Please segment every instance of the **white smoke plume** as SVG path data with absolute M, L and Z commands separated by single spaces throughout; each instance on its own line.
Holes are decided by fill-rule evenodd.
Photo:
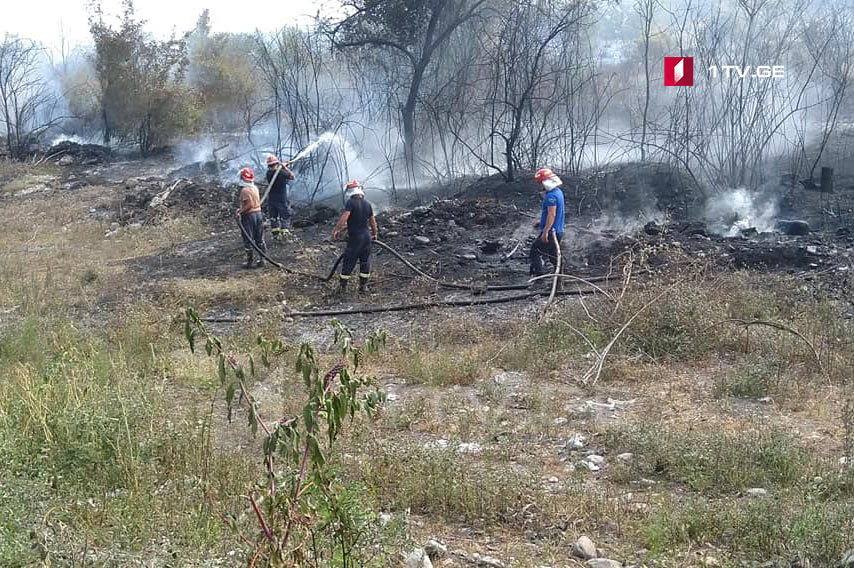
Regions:
M 778 215 L 778 205 L 776 199 L 766 194 L 752 192 L 744 188 L 731 189 L 709 199 L 705 211 L 705 217 L 709 227 L 715 233 L 731 237 L 739 235 L 742 230 L 753 228 L 760 232 L 769 232 L 774 230 L 776 219 Z

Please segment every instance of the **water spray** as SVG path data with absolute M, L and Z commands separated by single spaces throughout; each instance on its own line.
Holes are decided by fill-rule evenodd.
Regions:
M 299 160 L 309 155 L 322 144 L 330 142 L 339 136 L 333 132 L 325 132 L 319 136 L 316 140 L 310 143 L 297 153 L 298 154 L 284 163 L 290 165 Z M 278 168 L 269 183 L 265 192 L 261 200 L 261 204 L 263 204 L 267 198 L 270 190 L 282 169 Z

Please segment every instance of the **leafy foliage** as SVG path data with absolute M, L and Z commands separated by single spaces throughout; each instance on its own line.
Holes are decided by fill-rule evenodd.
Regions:
M 230 420 L 235 403 L 248 406 L 247 423 L 253 434 L 260 428 L 264 432 L 263 449 L 267 471 L 266 495 L 259 504 L 254 491 L 250 492 L 249 499 L 262 534 L 254 556 L 265 555 L 271 566 L 302 564 L 311 556 L 316 561 L 321 554 L 316 545 L 318 535 L 328 535 L 334 543 L 334 555 L 345 566 L 350 565 L 371 516 L 362 509 L 356 494 L 346 488 L 337 478 L 330 464 L 329 456 L 346 420 L 362 415 L 374 419 L 385 396 L 378 389 L 368 390 L 372 380 L 358 373 L 365 353 L 375 353 L 385 345 L 387 336 L 380 330 L 368 337 L 364 348 L 355 347 L 351 333 L 339 321 L 333 320 L 334 342 L 340 351 L 340 360 L 322 375 L 318 353 L 309 343 L 301 344 L 294 368 L 303 381 L 308 398 L 300 416 L 282 418 L 270 424 L 260 417 L 258 403 L 247 390 L 247 380 L 257 378 L 256 358 L 250 353 L 243 364 L 224 351 L 222 340 L 209 332 L 195 310 L 189 307 L 185 312 L 184 333 L 192 351 L 201 341 L 208 356 L 216 358 L 219 380 L 224 392 Z M 287 349 L 281 341 L 258 336 L 257 343 L 261 364 L 266 368 Z M 310 542 L 312 553 L 306 552 Z
M 104 133 L 104 140 L 107 144 L 114 136 L 135 141 L 143 155 L 168 141 L 174 135 L 188 133 L 193 130 L 195 111 L 194 94 L 184 86 L 182 81 L 187 63 L 186 38 L 173 38 L 162 42 L 151 39 L 143 30 L 143 22 L 136 19 L 132 0 L 125 0 L 123 17 L 119 28 L 115 29 L 104 23 L 100 5 L 96 5 L 94 14 L 90 21 L 90 31 L 95 44 L 94 59 L 95 69 L 100 90 L 99 104 Z

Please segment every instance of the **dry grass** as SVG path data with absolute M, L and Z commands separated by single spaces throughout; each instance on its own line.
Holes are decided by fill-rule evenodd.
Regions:
M 441 537 L 458 550 L 492 554 L 518 566 L 567 565 L 569 546 L 581 532 L 589 534 L 609 556 L 631 563 L 668 567 L 696 565 L 698 549 L 729 565 L 786 558 L 799 550 L 817 565 L 830 565 L 851 542 L 848 512 L 854 497 L 848 472 L 838 466 L 848 427 L 839 420 L 854 362 L 851 324 L 839 316 L 838 307 L 801 290 L 790 277 L 741 273 L 719 275 L 669 274 L 683 283 L 640 316 L 614 346 L 597 386 L 578 384 L 592 360 L 590 344 L 600 351 L 628 319 L 662 290 L 657 281 L 629 289 L 618 308 L 603 298 L 563 301 L 549 320 L 500 323 L 444 310 L 422 318 L 367 367 L 394 382 L 399 398 L 388 404 L 378 424 L 361 423 L 344 437 L 335 466 L 375 509 L 420 522 L 407 525 L 414 537 Z M 220 278 L 179 275 L 163 280 L 155 303 L 127 261 L 161 252 L 204 234 L 199 222 L 183 219 L 103 237 L 109 223 L 91 219 L 89 210 L 115 206 L 115 198 L 100 187 L 75 192 L 33 195 L 0 205 L 0 308 L 12 311 L 3 321 L 0 366 L 6 379 L 0 386 L 0 457 L 5 464 L 0 506 L 10 520 L 0 522 L 0 564 L 15 566 L 37 561 L 27 536 L 51 506 L 78 503 L 56 511 L 53 527 L 71 527 L 58 539 L 43 543 L 50 551 L 81 550 L 86 541 L 98 542 L 101 563 L 118 565 L 165 554 L 159 542 L 168 542 L 190 566 L 198 555 L 220 555 L 235 543 L 204 503 L 206 490 L 214 488 L 221 508 L 246 522 L 243 494 L 257 476 L 257 439 L 225 421 L 223 405 L 215 400 L 216 376 L 208 361 L 188 355 L 172 317 L 187 302 L 207 309 L 268 308 L 288 281 L 277 272 L 246 271 Z M 253 388 L 268 419 L 294 415 L 300 408 L 303 386 L 293 373 L 293 349 Z M 248 353 L 258 332 L 275 337 L 283 327 L 280 315 L 273 310 L 233 330 L 226 339 L 230 352 Z M 758 325 L 748 331 L 722 321 L 732 318 L 775 321 L 799 331 L 818 349 L 821 366 L 805 342 L 791 334 Z M 604 454 L 607 464 L 595 475 L 578 465 L 587 450 Z M 574 432 L 588 437 L 588 448 L 572 455 L 563 445 Z M 611 399 L 637 401 L 614 411 L 592 408 L 585 403 Z M 747 500 L 743 491 L 758 484 L 773 492 L 768 500 Z M 615 456 L 627 450 L 637 459 L 623 464 Z M 477 445 L 479 451 L 457 452 L 460 443 Z M 324 352 L 322 364 L 332 364 L 336 354 Z

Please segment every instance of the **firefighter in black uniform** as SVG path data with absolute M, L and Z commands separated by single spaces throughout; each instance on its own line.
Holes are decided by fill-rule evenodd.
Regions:
M 275 239 L 279 238 L 288 232 L 291 222 L 288 199 L 287 188 L 288 182 L 294 180 L 294 174 L 289 168 L 290 162 L 280 163 L 276 156 L 270 155 L 267 160 L 268 169 L 266 173 L 266 179 L 270 186 L 268 190 L 269 197 L 268 204 L 268 216 L 270 220 L 271 231 Z
M 370 275 L 370 258 L 372 246 L 372 241 L 377 239 L 378 233 L 378 228 L 371 204 L 366 200 L 363 188 L 357 181 L 350 181 L 345 188 L 346 205 L 344 212 L 332 232 L 332 239 L 336 240 L 346 223 L 348 234 L 348 242 L 345 250 L 340 277 L 340 293 L 346 292 L 347 285 L 358 260 L 360 266 L 359 281 L 359 292 L 367 292 Z

